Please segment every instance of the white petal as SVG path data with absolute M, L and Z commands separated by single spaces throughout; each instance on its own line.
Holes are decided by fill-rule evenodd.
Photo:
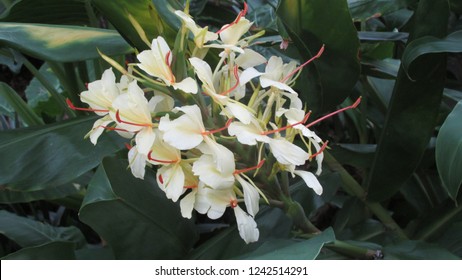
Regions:
M 239 206 L 238 206 L 234 208 L 234 212 L 236 217 L 236 220 L 240 236 L 247 244 L 249 243 L 258 241 L 259 235 L 259 231 L 256 223 L 252 217 L 241 209 Z
M 97 120 L 94 124 L 92 129 L 88 133 L 85 137 L 89 137 L 92 144 L 93 143 L 95 146 L 97 143 L 97 141 L 100 136 L 104 131 L 105 129 L 104 127 L 108 125 L 108 124 L 112 122 L 112 121 L 108 116 Z
M 234 45 L 228 44 L 208 44 L 210 45 L 205 45 L 202 47 L 207 48 L 214 48 L 225 49 L 229 49 L 234 52 L 240 53 L 244 53 L 244 50 L 241 48 Z M 223 53 L 220 53 L 220 58 L 222 56 L 221 54 L 225 55 L 226 55 L 226 52 L 222 52 Z
M 251 49 L 247 48 L 244 50 L 244 54 L 239 55 L 236 59 L 235 62 L 237 64 L 241 67 L 245 69 L 259 65 L 265 63 L 267 60 L 261 54 Z
M 228 128 L 228 133 L 232 136 L 236 136 L 238 141 L 243 144 L 250 145 L 256 145 L 257 141 L 267 143 L 271 140 L 268 136 L 260 134 L 263 132 L 259 126 L 253 123 L 245 124 L 238 122 L 232 122 Z
M 242 104 L 237 102 L 228 102 L 225 108 L 226 113 L 227 113 L 233 117 L 237 118 L 240 121 L 245 124 L 249 124 L 254 117 L 254 115 L 249 109 L 249 108 Z
M 202 146 L 207 145 L 208 147 L 207 151 L 212 155 L 216 168 L 220 172 L 224 175 L 234 174 L 235 168 L 235 162 L 234 153 L 224 146 L 214 141 L 208 137 L 204 137 L 205 144 L 202 144 Z M 197 147 L 202 151 L 201 146 Z
M 152 146 L 154 142 L 156 136 L 152 128 L 150 127 L 145 127 L 138 132 L 135 137 L 135 140 L 138 147 L 138 151 L 142 154 L 147 155 L 151 149 Z
M 272 86 L 285 91 L 295 94 L 297 94 L 293 89 L 286 84 L 266 78 L 267 77 L 262 76 L 261 78 L 260 76 L 260 83 L 263 88 L 266 88 Z
M 283 78 L 283 62 L 281 57 L 276 56 L 272 56 L 268 61 L 268 62 L 265 68 L 265 77 L 270 80 L 277 81 Z
M 256 70 L 255 68 L 251 67 L 246 69 L 239 75 L 239 81 L 242 86 L 254 78 L 260 76 L 264 74 Z
M 246 206 L 247 212 L 251 215 L 255 217 L 259 210 L 259 203 L 260 195 L 258 191 L 259 190 L 256 190 L 254 186 L 245 180 L 241 176 L 237 175 L 236 174 L 236 178 L 242 187 L 243 189 L 244 197 L 244 201 Z
M 285 165 L 296 165 L 296 166 L 304 164 L 307 159 L 309 158 L 309 154 L 299 147 L 282 138 L 279 139 L 272 139 L 269 143 L 270 148 L 277 161 Z
M 203 154 L 198 160 L 194 162 L 192 168 L 194 175 L 199 176 L 199 180 L 205 184 L 215 189 L 220 189 L 227 188 L 231 187 L 234 183 L 234 177 L 232 173 L 228 174 L 222 172 L 218 170 L 215 161 L 211 155 Z
M 215 91 L 214 89 L 212 77 L 212 71 L 210 66 L 204 61 L 196 57 L 193 57 L 189 59 L 189 60 L 195 71 L 195 72 L 198 77 L 202 82 L 202 83 L 211 88 Z
M 132 173 L 134 177 L 142 179 L 144 179 L 145 173 L 145 168 L 147 156 L 139 153 L 139 152 L 136 145 L 129 150 L 128 155 L 129 165 Z
M 196 199 L 197 189 L 193 189 L 192 191 L 183 198 L 181 199 L 180 204 L 181 213 L 184 218 L 186 218 L 190 219 L 192 216 L 192 211 L 194 207 L 195 201 Z
M 189 93 L 196 94 L 198 90 L 196 81 L 190 77 L 188 77 L 186 78 L 180 82 L 172 84 L 173 88 L 175 89 L 179 89 L 187 93 Z
M 172 146 L 178 149 L 182 150 L 186 150 L 191 149 L 199 145 L 203 140 L 203 136 L 201 133 L 206 129 L 193 118 L 187 114 L 185 114 L 172 121 L 171 122 L 168 115 L 161 118 L 159 124 L 159 130 L 164 131 L 163 139 Z
M 158 176 L 157 174 L 158 180 L 162 175 L 162 181 L 160 185 L 161 189 L 166 193 L 167 198 L 171 199 L 175 203 L 185 190 L 184 188 L 185 176 L 183 170 L 179 164 L 172 164 L 170 165 L 161 167 L 158 171 Z
M 247 18 L 242 17 L 237 23 L 223 30 L 219 35 L 224 44 L 232 45 L 236 45 L 237 43 L 240 39 L 250 28 L 253 23 L 246 19 Z M 225 26 L 222 27 L 226 27 L 226 24 Z
M 323 189 L 321 185 L 315 175 L 310 172 L 306 171 L 299 170 L 295 170 L 294 173 L 294 174 L 299 176 L 304 180 L 308 187 L 313 189 L 316 194 L 321 195 L 323 191 Z

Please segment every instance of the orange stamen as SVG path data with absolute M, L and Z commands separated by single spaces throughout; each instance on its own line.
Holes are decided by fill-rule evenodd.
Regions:
M 251 167 L 243 169 L 235 170 L 233 174 L 236 175 L 242 173 L 243 173 L 257 169 L 261 168 L 263 165 L 265 161 L 265 159 L 261 160 L 258 164 L 258 165 Z
M 205 136 L 208 135 L 223 131 L 224 130 L 228 128 L 233 120 L 233 118 L 229 118 L 224 127 L 209 131 L 205 131 L 201 133 L 201 134 Z
M 314 158 L 320 154 L 323 153 L 323 152 L 326 148 L 328 144 L 329 141 L 325 141 L 323 145 L 322 146 L 319 151 L 314 154 L 313 153 L 310 157 L 310 159 Z
M 174 84 L 176 80 L 171 68 L 171 60 L 170 62 L 171 51 L 168 51 L 165 57 L 165 63 L 167 66 L 169 70 L 170 80 L 169 78 L 170 83 Z
M 125 143 L 125 147 L 129 150 L 133 149 L 132 148 L 132 147 L 129 143 Z
M 236 79 L 236 81 L 235 85 L 226 91 L 220 94 L 220 95 L 224 96 L 227 95 L 233 91 L 238 87 L 239 83 L 238 67 L 237 64 L 234 68 L 234 71 L 233 71 L 235 79 Z
M 151 122 L 150 124 L 142 124 L 136 123 L 125 121 L 120 118 L 120 113 L 118 109 L 116 113 L 116 118 L 117 122 L 122 123 L 123 123 L 136 126 L 147 127 L 152 127 L 152 126 Z
M 340 109 L 336 111 L 326 115 L 306 125 L 307 128 L 312 126 L 322 121 L 323 120 L 347 110 L 352 109 L 357 107 L 361 101 L 361 97 L 359 97 L 353 104 L 344 108 Z
M 103 109 L 95 109 L 87 108 L 75 107 L 69 98 L 66 98 L 66 102 L 70 109 L 71 108 L 73 110 L 83 111 L 100 112 L 109 112 L 109 110 Z
M 151 157 L 151 155 L 152 151 L 151 150 L 148 154 L 148 158 L 149 160 L 161 163 L 168 164 L 172 164 L 178 162 L 178 160 L 159 160 Z
M 281 80 L 280 82 L 284 82 L 288 80 L 288 79 L 299 71 L 304 67 L 310 63 L 314 60 L 320 57 L 324 51 L 325 47 L 323 44 L 321 48 L 316 55 L 298 67 L 293 71 Z
M 289 125 L 279 128 L 275 130 L 266 131 L 261 133 L 261 135 L 267 135 L 272 134 L 278 132 L 280 132 L 292 127 L 296 126 L 300 124 L 304 124 L 308 119 L 311 114 L 311 111 L 305 115 L 305 116 L 302 121 L 294 123 L 294 124 Z
M 193 189 L 199 187 L 196 185 L 191 185 L 189 186 L 184 186 L 184 188 L 189 189 Z
M 163 184 L 164 184 L 163 180 L 162 175 L 159 175 L 158 178 L 160 183 Z
M 101 127 L 108 130 L 113 131 L 118 131 L 127 132 L 129 131 L 124 129 L 113 127 L 103 126 L 99 126 Z

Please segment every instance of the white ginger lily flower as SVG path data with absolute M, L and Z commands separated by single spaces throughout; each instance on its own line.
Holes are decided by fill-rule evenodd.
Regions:
M 249 48 L 245 48 L 247 49 L 244 49 L 244 53 L 240 54 L 234 61 L 240 67 L 244 69 L 257 66 L 267 62 L 266 58 L 257 52 Z
M 173 109 L 185 113 L 174 120 L 170 120 L 169 115 L 166 115 L 160 119 L 159 128 L 164 134 L 163 139 L 172 146 L 181 150 L 188 150 L 196 147 L 203 142 L 206 132 L 201 115 L 200 108 L 196 105 L 192 105 L 188 106 L 184 106 Z
M 296 69 L 296 62 L 292 60 L 289 64 L 284 64 L 281 57 L 272 56 L 269 60 L 265 68 L 265 72 L 261 73 L 252 67 L 247 68 L 241 75 L 241 82 L 245 83 L 256 77 L 260 77 L 260 83 L 263 88 L 274 87 L 283 91 L 289 92 L 293 94 L 298 95 L 289 85 L 292 81 L 291 77 Z
M 150 75 L 161 80 L 168 86 L 171 86 L 175 89 L 179 89 L 188 93 L 197 93 L 197 85 L 194 79 L 190 77 L 185 78 L 182 82 L 177 82 L 171 68 L 172 59 L 172 55 L 171 51 L 163 37 L 160 36 L 152 40 L 151 50 L 146 50 L 137 55 L 137 59 L 141 62 L 137 64 L 139 68 L 143 70 Z
M 81 93 L 80 97 L 83 102 L 88 104 L 94 111 L 97 115 L 102 116 L 107 115 L 112 106 L 113 101 L 119 96 L 121 92 L 116 82 L 116 78 L 111 67 L 110 69 L 105 70 L 102 76 L 101 80 L 97 80 L 88 84 L 88 90 Z
M 75 108 L 69 100 L 68 102 L 71 108 L 78 110 L 92 111 L 103 118 L 96 120 L 92 128 L 87 134 L 85 138 L 89 137 L 91 142 L 96 145 L 98 139 L 109 124 L 113 122 L 110 116 L 108 116 L 109 111 L 112 110 L 112 103 L 122 92 L 122 90 L 127 78 L 126 76 L 122 76 L 120 83 L 115 83 L 116 79 L 111 67 L 110 69 L 105 70 L 101 79 L 88 84 L 88 90 L 81 93 L 80 97 L 82 102 L 87 103 L 90 107 L 90 109 L 82 108 Z M 122 136 L 127 137 L 126 133 L 122 133 L 118 131 Z M 128 135 L 130 138 L 132 135 Z
M 268 143 L 271 141 L 271 138 L 264 134 L 264 132 L 259 123 L 257 119 L 254 118 L 247 124 L 240 122 L 232 122 L 228 128 L 228 133 L 232 136 L 236 136 L 238 141 L 243 144 L 250 145 L 255 145 L 259 142 Z
M 191 17 L 191 16 L 186 14 L 182 11 L 177 10 L 175 13 L 181 20 L 185 25 L 187 29 L 188 29 L 193 33 L 194 37 L 194 41 L 196 45 L 198 48 L 202 48 L 204 44 L 208 42 L 209 41 L 217 40 L 219 36 L 215 33 L 211 32 L 208 31 L 208 27 L 202 28 L 197 25 Z
M 186 174 L 192 174 L 190 165 L 181 161 L 181 152 L 167 143 L 162 139 L 162 135 L 160 131 L 156 130 L 156 135 L 154 143 L 147 157 L 147 160 L 154 165 L 163 165 L 157 171 L 157 178 L 158 186 L 165 192 L 167 197 L 175 202 L 177 201 L 180 196 L 184 193 L 186 184 Z
M 205 142 L 198 146 L 198 148 L 203 154 L 198 160 L 194 162 L 192 168 L 194 175 L 199 176 L 199 179 L 207 185 L 215 189 L 226 188 L 231 187 L 234 183 L 235 162 L 234 155 L 229 149 L 207 137 L 206 136 Z
M 111 111 L 110 114 L 113 120 L 115 120 L 120 128 L 130 132 L 136 133 L 135 140 L 138 147 L 138 151 L 143 154 L 147 155 L 153 144 L 155 137 L 151 115 L 147 99 L 145 98 L 143 90 L 138 86 L 136 81 L 134 81 L 129 84 L 127 93 L 120 95 L 114 100 L 113 105 L 115 112 Z
M 213 76 L 212 71 L 209 65 L 204 61 L 198 58 L 194 57 L 189 59 L 190 62 L 194 69 L 196 74 L 201 81 L 205 93 L 212 97 L 213 100 L 219 104 L 226 107 L 223 109 L 223 113 L 229 117 L 227 118 L 235 117 L 241 121 L 248 124 L 254 115 L 247 106 L 244 105 L 237 101 L 231 99 L 229 95 L 233 89 L 233 87 L 226 92 L 218 94 L 214 84 Z M 239 84 L 239 78 L 237 77 L 236 84 L 234 90 Z M 237 68 L 235 68 L 235 72 L 237 72 Z

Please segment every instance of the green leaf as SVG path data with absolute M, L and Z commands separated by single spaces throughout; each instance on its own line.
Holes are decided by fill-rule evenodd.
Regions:
M 182 218 L 178 205 L 167 199 L 165 195 L 156 184 L 155 174 L 148 169 L 144 180 L 136 179 L 127 168 L 128 162 L 107 158 L 98 169 L 90 184 L 79 214 L 82 221 L 92 227 L 112 248 L 117 259 L 175 259 L 184 258 L 196 240 L 196 233 L 190 220 Z
M 436 146 L 436 162 L 440 177 L 447 192 L 452 199 L 456 200 L 460 188 L 462 183 L 462 173 L 460 172 L 462 169 L 462 132 L 460 119 L 462 119 L 462 101 L 459 101 L 451 113 L 450 113 L 441 127 L 437 137 Z
M 18 114 L 23 121 L 30 126 L 44 124 L 42 119 L 34 113 L 34 112 L 18 94 L 8 85 L 6 83 L 0 82 L 0 96 L 4 98 L 6 101 Z
M 399 41 L 406 42 L 408 38 L 408 33 L 400 32 L 379 32 L 365 31 L 361 31 L 363 32 L 358 32 L 358 36 L 361 41 L 376 41 L 380 42 L 387 41 Z
M 79 188 L 77 188 L 73 183 L 70 183 L 52 188 L 45 188 L 40 190 L 30 191 L 15 190 L 11 190 L 6 187 L 0 188 L 0 203 L 22 203 L 41 200 L 51 200 L 55 199 L 62 198 L 75 194 L 79 192 Z
M 240 256 L 241 259 L 266 260 L 315 260 L 324 244 L 335 241 L 334 231 L 330 228 L 328 228 L 320 234 L 313 237 L 307 240 L 302 241 L 298 240 L 269 240 L 261 245 L 258 249 L 246 255 Z
M 121 149 L 123 145 L 122 139 L 113 133 L 104 133 L 95 146 L 83 137 L 92 127 L 93 122 L 98 118 L 93 116 L 74 119 L 34 128 L 0 131 L 0 165 L 2 169 L 0 176 L 0 185 L 6 185 L 10 190 L 32 191 L 61 185 L 78 177 L 97 166 L 105 156 L 110 155 Z
M 16 1 L 1 14 L 0 21 L 7 22 L 39 23 L 56 24 L 85 25 L 88 25 L 89 21 L 85 7 L 85 1 L 79 0 L 19 0 L 21 1 Z
M 50 242 L 59 241 L 66 241 L 75 243 L 76 247 L 81 247 L 86 243 L 85 238 L 79 229 L 73 226 L 69 227 L 56 227 L 40 222 L 24 217 L 22 217 L 4 210 L 0 210 L 0 233 L 12 240 L 22 247 L 36 246 Z
M 462 258 L 462 222 L 457 222 L 452 224 L 438 240 L 437 243 L 441 246 L 448 249 L 448 250 Z
M 7 65 L 11 72 L 18 74 L 20 71 L 22 67 L 24 61 L 24 57 L 14 50 L 9 48 L 0 48 L 0 64 Z
M 140 51 L 149 48 L 143 41 L 129 19 L 129 14 L 138 22 L 146 34 L 147 38 L 150 40 L 160 35 L 167 37 L 167 42 L 173 42 L 176 35 L 176 31 L 181 25 L 179 19 L 174 15 L 172 11 L 178 9 L 184 9 L 179 5 L 177 1 L 157 0 L 152 1 L 148 0 L 135 0 L 131 1 L 119 0 L 114 0 L 110 1 L 104 0 L 91 0 L 95 6 L 114 26 L 124 38 Z M 173 25 L 174 29 L 169 25 Z M 161 21 L 167 19 L 167 21 Z
M 0 43 L 5 46 L 13 48 L 39 59 L 61 62 L 70 62 L 90 59 L 99 58 L 98 48 L 103 53 L 107 55 L 113 55 L 126 54 L 133 51 L 130 47 L 116 31 L 93 28 L 74 26 L 36 24 L 14 23 L 0 23 Z
M 352 18 L 357 21 L 363 21 L 375 17 L 384 15 L 398 10 L 406 7 L 409 1 L 410 0 L 348 0 L 348 6 L 352 15 Z
M 277 13 L 289 32 L 291 38 L 300 52 L 302 59 L 306 61 L 317 53 L 322 45 L 325 44 L 325 50 L 321 57 L 310 65 L 306 66 L 299 79 L 305 81 L 297 86 L 301 87 L 301 98 L 308 96 L 307 100 L 309 108 L 316 111 L 329 109 L 339 104 L 347 97 L 359 78 L 360 66 L 358 58 L 359 44 L 358 35 L 351 19 L 345 0 L 309 0 L 305 1 L 295 0 L 280 1 Z
M 18 251 L 14 253 L 8 255 L 2 258 L 2 260 L 75 260 L 74 248 L 75 250 L 75 244 L 70 242 L 66 242 L 56 241 L 37 246 L 25 248 Z
M 383 249 L 384 258 L 388 260 L 458 260 L 459 258 L 451 253 L 445 249 L 434 244 L 425 243 L 425 242 L 409 240 L 410 241 L 404 241 L 397 244 L 396 245 L 386 246 Z
M 415 80 L 410 79 L 401 66 L 393 92 L 386 118 L 384 127 L 382 131 L 369 176 L 366 182 L 369 201 L 382 201 L 389 198 L 398 191 L 406 180 L 408 180 L 418 166 L 423 156 L 432 135 L 434 131 L 442 97 L 446 72 L 446 58 L 444 54 L 429 54 L 414 62 L 414 66 L 409 73 Z M 409 43 L 424 36 L 445 36 L 449 11 L 448 3 L 444 1 L 421 0 L 413 21 L 413 29 L 410 34 Z
M 408 72 L 413 62 L 422 55 L 440 53 L 462 53 L 462 30 L 451 33 L 451 34 L 446 37 L 442 39 L 437 38 L 432 36 L 426 36 L 415 40 L 410 43 L 406 48 L 403 54 L 402 61 L 403 67 L 406 72 Z
M 59 115 L 61 111 L 58 104 L 52 97 L 49 92 L 35 76 L 30 82 L 25 91 L 26 96 L 28 105 L 32 108 L 39 114 L 43 112 L 49 115 L 54 116 Z M 49 67 L 47 63 L 45 63 L 40 67 L 39 71 L 43 76 L 58 93 L 63 91 L 61 84 L 59 80 Z

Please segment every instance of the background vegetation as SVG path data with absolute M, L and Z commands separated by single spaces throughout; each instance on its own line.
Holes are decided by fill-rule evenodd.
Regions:
M 269 56 L 274 54 L 303 62 L 316 54 L 322 44 L 327 45 L 324 54 L 303 71 L 295 87 L 315 115 L 321 116 L 336 108 L 350 105 L 361 95 L 362 101 L 359 107 L 327 120 L 315 127 L 316 132 L 330 143 L 321 180 L 325 192 L 318 198 L 302 182 L 290 181 L 291 198 L 303 207 L 303 215 L 293 214 L 293 209 L 265 207 L 256 217 L 260 232 L 260 241 L 247 246 L 240 238 L 231 216 L 213 222 L 199 215 L 190 220 L 181 218 L 178 206 L 168 200 L 156 185 L 155 174 L 148 172 L 144 181 L 134 178 L 127 169 L 123 142 L 110 133 L 105 133 L 96 146 L 83 139 L 96 117 L 68 109 L 65 98 L 70 98 L 76 106 L 80 105 L 79 93 L 85 89 L 85 84 L 99 78 L 108 65 L 99 55 L 97 49 L 123 64 L 132 59 L 134 50 L 141 51 L 148 48 L 131 22 L 130 16 L 138 21 L 149 40 L 161 34 L 173 45 L 180 22 L 172 11 L 185 7 L 181 0 L 16 0 L 1 0 L 0 5 L 0 175 L 0 255 L 5 259 L 291 259 L 383 258 L 388 259 L 459 259 L 462 255 L 462 196 L 459 191 L 462 179 L 462 3 L 456 0 L 249 0 L 248 19 L 255 22 L 251 32 L 266 31 L 255 48 Z M 215 30 L 234 19 L 244 3 L 236 0 L 206 1 L 191 1 L 190 12 L 200 24 Z M 308 235 L 299 229 L 300 219 L 308 219 L 324 232 L 318 235 Z M 282 42 L 289 42 L 286 51 L 279 47 Z

